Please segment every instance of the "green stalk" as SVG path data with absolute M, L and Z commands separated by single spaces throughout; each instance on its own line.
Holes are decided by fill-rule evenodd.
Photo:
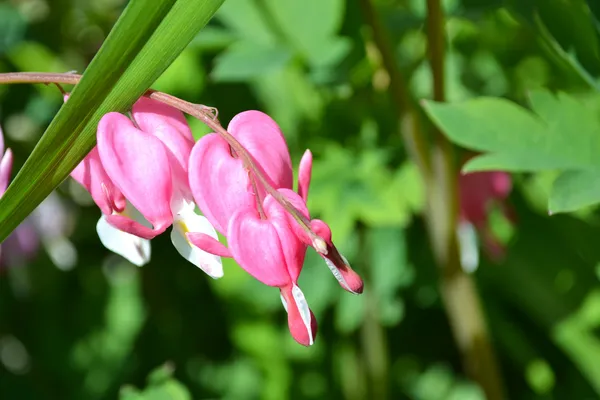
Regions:
M 500 375 L 477 290 L 471 276 L 464 272 L 461 265 L 456 230 L 458 214 L 457 170 L 452 146 L 439 132 L 435 132 L 431 153 L 420 122 L 421 117 L 398 66 L 386 31 L 371 0 L 360 0 L 366 24 L 371 28 L 372 38 L 381 54 L 383 65 L 390 77 L 390 95 L 396 106 L 406 146 L 419 169 L 426 186 L 428 203 L 425 218 L 434 255 L 440 271 L 440 290 L 454 338 L 461 353 L 466 374 L 482 388 L 488 400 L 498 400 L 504 398 Z M 444 65 L 445 55 L 444 15 L 439 0 L 428 0 L 428 30 L 429 58 L 431 67 L 434 100 L 445 101 Z
M 504 398 L 502 382 L 494 351 L 488 331 L 484 313 L 474 280 L 462 268 L 456 231 L 459 210 L 458 185 L 458 173 L 452 144 L 434 127 L 435 141 L 433 153 L 433 167 L 435 182 L 434 189 L 438 192 L 431 196 L 430 212 L 436 224 L 432 228 L 440 230 L 435 236 L 439 240 L 437 257 L 441 270 L 441 292 L 455 340 L 463 357 L 463 364 L 468 376 L 479 384 L 485 393 L 488 400 L 499 400 Z M 433 96 L 435 101 L 445 102 L 445 25 L 443 8 L 439 0 L 427 0 L 428 18 L 427 23 L 428 49 L 433 85 Z
M 376 400 L 384 400 L 389 398 L 389 352 L 387 335 L 378 318 L 378 303 L 376 295 L 373 291 L 366 290 L 362 297 L 365 304 L 365 319 L 360 331 L 364 363 L 366 367 L 366 375 L 368 379 L 369 399 Z M 358 259 L 362 269 L 364 279 L 368 282 L 372 282 L 371 254 L 372 250 L 368 243 L 367 236 L 367 228 L 363 223 L 358 223 L 357 227 L 359 247 Z

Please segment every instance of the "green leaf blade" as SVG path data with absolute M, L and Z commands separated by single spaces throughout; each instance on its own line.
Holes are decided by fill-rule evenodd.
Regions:
M 102 47 L 85 72 L 81 80 L 49 126 L 44 135 L 0 201 L 0 242 L 4 240 L 18 225 L 50 192 L 64 180 L 95 144 L 95 129 L 102 115 L 111 111 L 125 112 L 143 94 L 180 53 L 217 10 L 224 0 L 209 0 L 199 3 L 192 0 L 166 0 L 147 2 L 140 0 L 133 0 L 128 5 Z
M 600 170 L 600 118 L 584 105 L 574 98 L 562 93 L 555 95 L 545 91 L 531 93 L 531 103 L 535 114 L 505 99 L 483 97 L 461 103 L 449 104 L 426 102 L 423 107 L 432 120 L 452 142 L 464 147 L 485 153 L 472 160 L 465 166 L 464 171 L 469 172 L 488 170 L 503 170 L 516 172 L 554 170 Z
M 560 213 L 576 211 L 582 208 L 594 205 L 600 202 L 600 172 L 596 171 L 567 171 L 560 175 L 553 184 L 550 196 L 548 208 L 550 213 Z

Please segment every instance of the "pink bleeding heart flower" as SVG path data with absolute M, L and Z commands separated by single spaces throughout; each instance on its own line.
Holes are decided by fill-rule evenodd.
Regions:
M 244 270 L 263 283 L 280 289 L 281 299 L 288 316 L 288 326 L 293 337 L 297 342 L 306 346 L 312 345 L 317 331 L 317 323 L 297 282 L 302 268 L 307 246 L 301 242 L 290 224 L 288 213 L 271 195 L 267 195 L 260 209 L 256 203 L 237 210 L 229 220 L 226 233 L 230 249 L 205 234 L 192 232 L 188 234 L 189 240 L 198 247 L 210 253 L 225 257 L 233 257 Z M 308 218 L 308 211 L 302 199 L 290 189 L 278 189 L 284 196 Z
M 147 222 L 147 225 L 130 215 L 118 214 L 105 215 L 107 223 L 122 231 L 144 239 L 151 239 L 163 232 L 172 225 L 171 239 L 175 247 L 182 256 L 202 269 L 213 278 L 221 277 L 223 273 L 220 258 L 196 248 L 187 240 L 186 233 L 190 231 L 201 232 L 217 241 L 217 235 L 214 228 L 206 218 L 195 213 L 195 207 L 187 179 L 189 154 L 195 142 L 183 114 L 178 110 L 148 98 L 142 98 L 132 107 L 133 121 L 119 113 L 109 113 L 102 117 L 98 127 L 97 140 L 100 159 L 107 174 L 118 189 Z
M 102 214 L 96 226 L 97 233 L 102 244 L 108 249 L 115 253 L 120 255 L 135 265 L 142 266 L 149 262 L 151 253 L 150 241 L 121 230 L 109 224 L 106 216 L 117 215 L 122 215 L 137 219 L 141 223 L 145 222 L 143 218 L 125 198 L 123 194 L 111 180 L 102 163 L 97 146 L 96 145 L 71 173 L 71 177 L 80 184 L 89 192 Z M 64 94 L 64 101 L 68 101 L 69 95 Z
M 487 171 L 466 174 L 459 177 L 460 215 L 458 234 L 464 266 L 468 269 L 473 269 L 477 267 L 478 261 L 476 245 L 476 231 L 482 236 L 486 251 L 495 259 L 501 258 L 505 251 L 503 245 L 493 233 L 489 225 L 489 217 L 490 207 L 495 206 L 499 207 L 508 220 L 514 222 L 514 215 L 504 202 L 512 190 L 512 182 L 509 173 L 497 171 Z
M 246 168 L 240 158 L 234 154 L 225 140 L 213 133 L 202 137 L 193 148 L 190 158 L 190 167 L 189 182 L 197 204 L 219 232 L 225 235 L 230 217 L 238 210 L 254 206 L 257 197 L 265 198 L 265 190 L 261 185 L 257 185 L 255 194 Z M 235 116 L 228 126 L 228 130 L 250 154 L 258 168 L 260 168 L 271 185 L 276 188 L 293 188 L 293 175 L 291 160 L 285 139 L 278 126 L 270 117 L 260 111 L 246 111 Z
M 242 160 L 233 153 L 227 142 L 214 133 L 204 136 L 195 146 L 190 156 L 190 186 L 197 204 L 220 233 L 226 234 L 228 222 L 237 210 L 255 207 L 256 197 L 264 198 L 265 192 L 261 185 L 256 185 L 256 190 L 252 185 L 247 168 L 243 164 Z M 236 115 L 229 125 L 228 130 L 250 153 L 256 166 L 262 171 L 273 188 L 280 189 L 293 189 L 293 175 L 288 147 L 279 126 L 267 115 L 258 111 L 247 111 Z M 331 241 L 331 231 L 324 222 L 320 221 L 315 224 L 325 235 L 326 248 L 317 245 L 295 221 L 293 224 L 298 236 L 305 244 L 315 247 L 344 289 L 354 293 L 362 293 L 363 283 L 359 276 L 353 271 L 345 258 L 341 256 Z M 298 192 L 305 208 L 311 179 L 312 161 L 312 153 L 307 149 L 301 160 L 299 169 Z M 215 254 L 226 255 L 226 250 L 202 235 L 192 235 L 197 244 L 207 248 L 212 247 Z
M 231 254 L 241 267 L 258 280 L 268 285 L 280 288 L 282 302 L 288 314 L 288 325 L 293 338 L 299 343 L 306 346 L 313 345 L 317 330 L 316 320 L 303 294 L 297 283 L 304 261 L 306 246 L 298 238 L 289 223 L 287 212 L 272 196 L 268 195 L 261 206 L 265 216 L 261 216 L 256 206 L 238 210 L 229 221 L 227 232 Z M 283 194 L 298 207 L 299 211 L 308 217 L 308 211 L 297 194 L 288 189 L 279 189 Z
M 96 229 L 101 242 L 105 247 L 113 252 L 122 256 L 135 265 L 142 266 L 149 262 L 151 252 L 150 241 L 118 229 L 108 223 L 107 216 L 114 215 L 121 215 L 128 216 L 144 223 L 143 217 L 126 200 L 122 193 L 114 184 L 104 169 L 100 159 L 97 147 L 94 147 L 91 151 L 70 175 L 87 190 L 102 212 L 102 215 L 98 221 Z

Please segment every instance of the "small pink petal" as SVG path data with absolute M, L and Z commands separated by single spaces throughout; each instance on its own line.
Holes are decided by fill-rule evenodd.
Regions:
M 256 279 L 269 286 L 282 287 L 291 283 L 277 229 L 267 220 L 261 220 L 256 210 L 250 209 L 237 211 L 229 222 L 227 233 L 229 247 L 234 258 L 240 265 L 244 269 Z
M 192 133 L 182 112 L 172 107 L 146 97 L 142 97 L 133 105 L 132 112 L 134 119 L 141 130 L 158 138 L 166 147 L 174 176 L 179 182 L 187 186 L 187 181 L 188 165 L 190 154 L 195 142 L 193 138 Z
M 189 183 L 196 203 L 203 213 L 221 234 L 226 234 L 229 221 L 232 215 L 238 210 L 256 207 L 256 197 L 249 189 L 248 173 L 244 168 L 240 159 L 232 157 L 228 144 L 216 134 L 208 134 L 198 141 L 191 152 L 189 170 Z
M 312 169 L 312 164 L 313 160 L 312 153 L 307 149 L 301 159 L 299 167 L 298 188 L 298 193 L 302 199 L 306 202 L 307 200 L 311 179 Z
M 106 218 L 107 222 L 116 228 L 124 232 L 129 233 L 143 239 L 151 239 L 155 237 L 166 230 L 170 224 L 158 224 L 151 228 L 145 226 L 139 222 L 122 215 L 115 214 L 113 215 L 107 215 Z
M 2 127 L 0 125 L 0 158 L 4 153 L 4 140 Z
M 507 198 L 512 189 L 512 180 L 510 174 L 503 172 L 496 171 L 490 173 L 489 179 L 491 180 L 492 190 L 496 198 L 501 199 Z
M 155 235 L 163 232 L 173 221 L 170 204 L 172 195 L 172 179 L 168 156 L 163 144 L 159 139 L 136 128 L 128 118 L 118 113 L 108 113 L 102 117 L 98 127 L 97 137 L 99 154 L 103 165 L 107 173 L 114 183 L 132 204 L 154 227 Z M 121 229 L 133 234 L 146 232 L 147 228 L 137 223 L 122 226 L 132 230 Z M 118 218 L 109 218 L 109 222 L 113 221 L 117 223 Z M 139 237 L 147 238 L 147 234 Z
M 229 258 L 233 257 L 230 250 L 223 244 L 217 240 L 210 236 L 204 233 L 194 232 L 190 232 L 186 234 L 187 239 L 195 246 L 208 253 L 220 256 Z
M 160 139 L 165 138 L 165 141 L 170 140 L 169 135 L 173 134 L 187 141 L 194 142 L 193 136 L 184 114 L 179 110 L 163 103 L 146 97 L 142 97 L 132 106 L 132 113 L 136 122 L 141 129 L 146 132 L 151 132 Z
M 325 260 L 329 268 L 342 287 L 343 288 L 348 291 L 355 294 L 359 294 L 363 292 L 363 282 L 359 275 L 353 270 L 346 259 L 338 251 L 332 242 L 332 235 L 329 226 L 322 221 L 316 219 L 311 221 L 311 227 L 315 233 L 325 240 L 328 246 L 328 251 L 327 255 L 321 255 Z
M 13 163 L 13 155 L 11 150 L 7 149 L 0 161 L 0 198 L 6 190 L 8 186 L 10 179 L 11 172 Z M 0 157 L 2 154 L 0 152 Z
M 94 147 L 90 153 L 82 160 L 72 172 L 71 176 L 89 192 L 94 201 L 105 215 L 111 215 L 113 211 L 121 212 L 125 209 L 126 203 L 125 198 L 121 192 L 114 184 L 103 167 L 97 147 Z
M 288 315 L 288 325 L 291 335 L 298 343 L 308 347 L 313 344 L 317 333 L 317 322 L 312 310 L 310 310 L 302 293 L 296 285 L 289 285 L 281 289 L 281 296 L 284 307 Z
M 459 181 L 460 207 L 462 217 L 476 225 L 486 224 L 488 217 L 488 208 L 490 204 L 496 200 L 500 201 L 505 199 L 510 193 L 512 186 L 510 175 L 504 172 L 490 171 L 478 172 L 460 176 Z
M 231 216 L 239 209 L 256 208 L 256 196 L 263 199 L 266 193 L 261 185 L 257 185 L 258 193 L 255 194 L 248 176 L 249 172 L 239 157 L 235 155 L 226 141 L 214 134 L 208 134 L 195 145 L 190 158 L 189 173 L 190 188 L 199 207 L 218 231 L 224 234 Z M 275 188 L 292 188 L 293 178 L 289 153 L 285 139 L 276 123 L 265 114 L 257 111 L 246 111 L 235 116 L 229 124 L 228 130 L 245 148 L 254 160 L 256 167 L 264 173 L 266 179 Z
M 230 122 L 228 126 L 228 130 L 244 147 L 250 154 L 264 172 L 273 187 L 278 188 L 285 188 L 292 189 L 293 181 L 293 173 L 290 155 L 285 138 L 276 122 L 266 114 L 259 111 L 250 110 L 237 114 Z
M 296 282 L 302 269 L 307 248 L 307 244 L 303 243 L 296 232 L 297 229 L 301 229 L 298 224 L 284 208 L 269 194 L 264 201 L 264 210 L 267 217 L 277 231 L 282 247 L 286 265 L 292 281 Z M 310 219 L 306 205 L 299 195 L 289 189 L 279 189 L 279 192 L 284 195 L 289 202 L 308 219 Z
M 89 192 L 97 206 L 101 209 L 102 213 L 106 215 L 111 215 L 114 211 L 121 212 L 125 209 L 126 201 L 119 189 L 115 186 L 102 165 L 96 145 L 75 168 L 70 175 Z M 71 94 L 67 93 L 62 97 L 66 103 Z

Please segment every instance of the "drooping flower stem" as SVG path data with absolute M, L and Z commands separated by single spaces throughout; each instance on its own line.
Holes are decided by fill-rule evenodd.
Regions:
M 145 96 L 171 106 L 200 120 L 226 141 L 242 161 L 249 174 L 253 175 L 269 194 L 288 211 L 312 240 L 316 250 L 322 254 L 327 255 L 327 243 L 311 229 L 309 220 L 292 205 L 282 194 L 272 187 L 266 178 L 255 164 L 247 150 L 225 129 L 220 124 L 216 118 L 216 108 L 191 103 L 168 94 L 148 89 Z M 0 74 L 0 84 L 34 83 L 55 84 L 69 84 L 76 85 L 82 77 L 78 74 L 59 73 L 15 72 Z

